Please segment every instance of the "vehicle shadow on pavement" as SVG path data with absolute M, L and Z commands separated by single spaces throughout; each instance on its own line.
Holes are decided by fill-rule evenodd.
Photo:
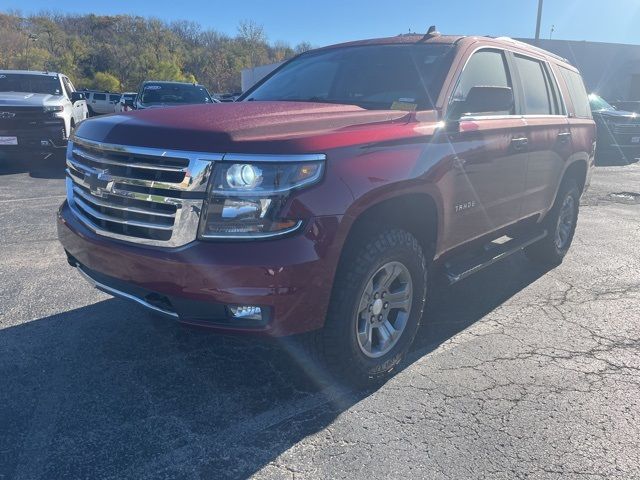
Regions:
M 53 179 L 63 179 L 65 176 L 65 163 L 62 157 L 56 155 L 47 158 L 37 156 L 26 158 L 12 158 L 0 157 L 0 176 L 4 175 L 28 173 L 31 178 Z
M 640 162 L 640 157 L 636 156 L 627 156 L 620 154 L 598 154 L 596 156 L 595 167 L 602 166 L 625 166 L 636 163 Z
M 181 326 L 169 320 L 154 318 L 139 308 L 112 298 L 92 305 L 0 330 L 0 478 L 246 478 L 307 437 L 330 425 L 337 416 L 373 392 L 336 387 L 319 387 L 312 376 L 295 367 L 295 358 L 270 343 L 246 337 L 227 337 Z M 434 289 L 426 320 L 405 368 L 478 320 L 544 274 L 544 270 L 533 267 L 521 254 L 453 287 Z

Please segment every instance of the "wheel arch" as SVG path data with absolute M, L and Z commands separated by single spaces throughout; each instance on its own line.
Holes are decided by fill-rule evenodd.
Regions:
M 573 162 L 564 170 L 563 176 L 559 185 L 561 185 L 568 180 L 571 179 L 575 180 L 579 188 L 581 195 L 584 190 L 586 183 L 588 170 L 588 166 L 585 160 L 580 159 Z
M 398 228 L 409 232 L 417 238 L 428 260 L 432 260 L 436 251 L 436 245 L 438 237 L 439 215 L 437 203 L 433 196 L 428 193 L 407 193 L 385 199 L 365 207 L 358 215 L 351 225 L 347 234 L 340 261 L 347 255 L 363 240 L 367 237 L 388 228 Z

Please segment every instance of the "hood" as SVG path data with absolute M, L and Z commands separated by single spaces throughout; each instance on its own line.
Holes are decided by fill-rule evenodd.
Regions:
M 284 153 L 289 151 L 298 153 L 317 152 L 343 145 L 389 140 L 399 136 L 395 129 L 406 125 L 414 113 L 393 110 L 385 111 L 373 111 L 350 105 L 297 102 L 240 102 L 232 103 L 206 104 L 149 109 L 100 117 L 83 122 L 75 133 L 80 137 L 95 141 L 116 144 L 208 152 Z
M 59 104 L 62 98 L 60 95 L 53 95 L 36 93 L 22 92 L 0 92 L 0 106 L 36 107 L 51 104 Z
M 594 118 L 599 117 L 606 120 L 616 121 L 623 122 L 640 122 L 640 116 L 636 113 L 628 111 L 618 110 L 602 110 L 592 112 Z

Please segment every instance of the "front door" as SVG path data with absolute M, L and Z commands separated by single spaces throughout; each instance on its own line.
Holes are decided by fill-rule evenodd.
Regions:
M 467 241 L 496 231 L 520 219 L 528 152 L 528 142 L 526 124 L 520 115 L 516 115 L 515 103 L 510 111 L 488 112 L 460 118 L 458 130 L 447 134 L 447 138 L 451 151 L 451 168 L 449 172 L 449 190 L 444 206 L 447 229 L 444 240 L 446 248 L 453 248 Z M 513 88 L 511 77 L 505 52 L 492 49 L 484 49 L 474 53 L 463 68 L 451 101 L 464 101 L 471 88 L 485 86 Z

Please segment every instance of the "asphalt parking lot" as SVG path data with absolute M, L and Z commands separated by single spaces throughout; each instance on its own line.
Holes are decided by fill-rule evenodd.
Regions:
M 62 166 L 19 161 L 0 170 L 0 479 L 87 479 L 298 478 L 578 479 L 640 478 L 640 165 L 598 167 L 583 202 L 574 246 L 562 265 L 550 271 L 539 269 L 519 254 L 451 288 L 434 291 L 426 320 L 408 361 L 396 376 L 374 391 L 319 387 L 313 377 L 295 368 L 295 360 L 277 347 L 247 338 L 220 337 L 151 316 L 138 307 L 93 290 L 67 264 L 55 235 L 54 212 L 65 196 Z

